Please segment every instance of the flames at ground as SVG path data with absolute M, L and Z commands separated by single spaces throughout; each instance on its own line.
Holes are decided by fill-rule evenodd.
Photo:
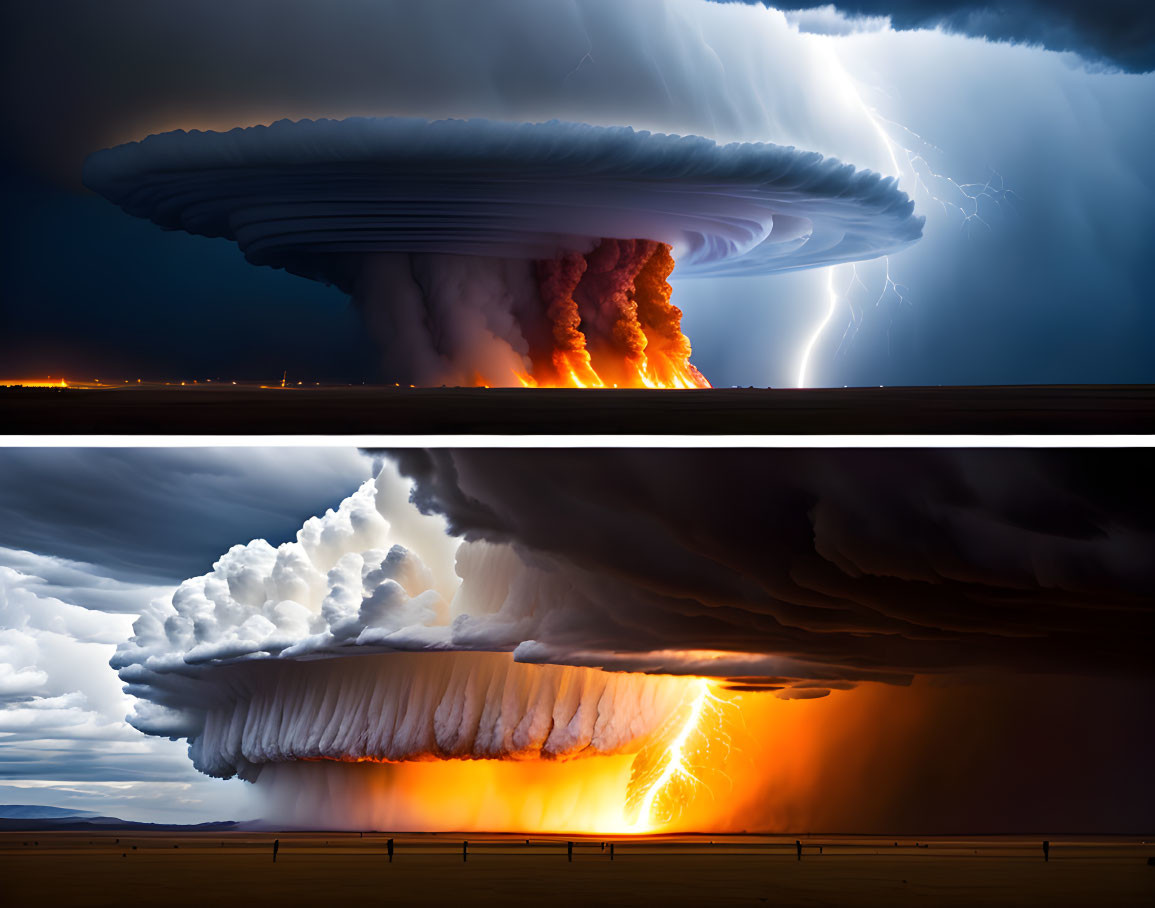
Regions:
M 452 828 L 590 832 L 647 833 L 674 827 L 700 798 L 710 798 L 725 780 L 721 770 L 729 754 L 729 702 L 710 679 L 515 663 L 508 653 L 398 653 L 313 661 L 226 665 L 213 670 L 210 690 L 199 690 L 205 712 L 189 749 L 195 765 L 208 775 L 241 775 L 266 796 L 269 816 L 294 824 L 352 828 L 400 826 L 412 829 Z M 351 789 L 336 813 L 315 803 L 318 790 L 328 800 L 331 786 Z M 448 786 L 456 792 L 451 813 L 430 793 Z
M 386 354 L 386 368 L 421 385 L 600 388 L 704 388 L 710 385 L 690 361 L 691 345 L 680 329 L 682 312 L 671 303 L 672 288 L 667 280 L 675 265 L 669 245 L 652 241 L 603 239 L 588 253 L 571 251 L 535 261 L 433 254 L 380 254 L 368 257 L 354 297 L 371 332 Z M 430 323 L 442 326 L 435 334 L 422 329 Z
M 537 262 L 537 275 L 552 329 L 553 347 L 547 364 L 539 356 L 532 382 L 539 386 L 690 388 L 710 386 L 690 361 L 691 345 L 680 329 L 681 311 L 670 303 L 671 288 L 667 280 L 675 265 L 668 245 L 645 240 L 622 241 L 606 239 L 589 254 L 569 253 L 556 259 Z

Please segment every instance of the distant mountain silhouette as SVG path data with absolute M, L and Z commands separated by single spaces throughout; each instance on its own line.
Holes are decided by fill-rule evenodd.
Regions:
M 85 811 L 41 805 L 0 805 L 0 831 L 20 830 L 69 831 L 134 829 L 155 831 L 226 830 L 241 828 L 241 824 L 235 821 L 221 821 L 196 824 L 164 824 L 130 821 L 115 817 L 97 815 L 94 811 Z
M 0 805 L 0 819 L 51 819 L 85 817 L 97 816 L 95 811 L 59 807 L 43 805 L 18 804 L 16 805 Z

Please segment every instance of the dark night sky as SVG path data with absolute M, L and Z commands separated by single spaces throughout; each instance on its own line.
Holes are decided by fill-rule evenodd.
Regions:
M 285 369 L 299 377 L 358 381 L 370 361 L 346 296 L 334 290 L 281 273 L 250 266 L 232 243 L 163 231 L 125 214 L 94 195 L 56 184 L 10 161 L 0 172 L 0 189 L 6 200 L 0 231 L 5 279 L 0 317 L 0 358 L 5 378 L 66 371 L 72 377 L 152 377 L 279 378 Z

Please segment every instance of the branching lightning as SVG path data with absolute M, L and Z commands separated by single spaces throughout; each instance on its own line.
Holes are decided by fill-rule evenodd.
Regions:
M 1020 201 L 1020 197 L 1007 186 L 1002 175 L 992 168 L 985 182 L 960 183 L 951 176 L 935 171 L 926 156 L 933 152 L 943 154 L 942 149 L 901 123 L 888 119 L 863 101 L 855 81 L 831 50 L 830 55 L 832 72 L 841 73 L 843 89 L 850 101 L 861 109 L 885 148 L 896 180 L 908 180 L 912 187 L 910 195 L 916 202 L 920 197 L 936 205 L 949 217 L 959 216 L 959 229 L 969 238 L 977 230 L 991 232 L 989 212 Z M 865 318 L 865 310 L 856 307 L 853 297 L 856 284 L 863 292 L 869 292 L 859 273 L 857 264 L 827 268 L 827 305 L 820 320 L 803 341 L 796 383 L 797 387 L 805 387 L 814 349 L 832 320 L 841 298 L 845 300 L 848 311 L 848 320 L 835 354 L 842 354 L 855 337 Z M 899 307 L 910 302 L 910 289 L 892 276 L 890 258 L 886 256 L 882 258 L 884 271 L 881 289 L 874 301 L 873 308 L 877 310 L 889 296 L 895 298 Z M 850 267 L 852 276 L 844 293 L 837 294 L 834 284 L 836 267 Z M 895 133 L 908 137 L 909 145 L 895 138 Z M 890 329 L 888 325 L 887 333 L 889 354 Z
M 984 183 L 960 183 L 950 176 L 935 171 L 926 156 L 928 150 L 943 154 L 943 150 L 901 123 L 885 118 L 874 108 L 864 108 L 891 149 L 891 158 L 897 161 L 897 153 L 901 153 L 905 161 L 902 175 L 910 174 L 913 185 L 912 196 L 917 199 L 920 193 L 929 201 L 935 203 L 947 214 L 959 214 L 961 228 L 969 237 L 976 226 L 990 232 L 991 224 L 983 215 L 984 204 L 999 211 L 1004 204 L 1017 202 L 1021 199 L 1015 191 L 1006 187 L 1004 177 L 993 168 Z M 908 136 L 923 148 L 920 152 L 894 140 L 892 133 L 880 124 L 888 126 Z M 939 194 L 931 188 L 930 181 L 950 189 L 961 200 L 956 202 Z
M 592 40 L 587 34 L 587 49 L 584 55 L 580 58 L 578 62 L 563 78 L 563 84 L 580 71 L 582 67 L 587 61 L 594 65 L 596 62 L 593 56 L 593 45 Z
M 634 818 L 627 830 L 634 833 L 646 833 L 675 819 L 688 804 L 696 790 L 705 784 L 702 777 L 705 768 L 720 772 L 720 767 L 710 765 L 712 756 L 719 750 L 728 754 L 729 743 L 721 727 L 723 709 L 727 704 L 713 692 L 711 681 L 699 678 L 693 697 L 683 718 L 674 720 L 669 734 L 657 736 L 657 754 L 646 748 L 636 758 L 627 801 L 627 811 L 634 811 Z

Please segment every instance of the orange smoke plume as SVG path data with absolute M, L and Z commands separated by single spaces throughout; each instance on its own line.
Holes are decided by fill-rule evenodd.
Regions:
M 672 288 L 667 281 L 674 268 L 674 261 L 669 246 L 657 243 L 657 247 L 644 266 L 633 284 L 637 315 L 641 330 L 647 342 L 645 346 L 647 376 L 655 387 L 694 388 L 709 388 L 709 383 L 689 361 L 691 350 L 690 342 L 681 330 L 682 311 L 670 302 Z
M 533 356 L 533 374 L 521 380 L 523 385 L 543 387 L 707 388 L 710 384 L 690 362 L 691 345 L 681 330 L 682 311 L 670 303 L 672 289 L 667 280 L 675 265 L 669 246 L 654 241 L 605 239 L 588 254 L 569 253 L 537 263 L 538 286 L 552 331 L 553 348 L 548 356 Z
M 546 376 L 544 364 L 535 363 L 533 380 L 536 386 L 583 387 L 604 387 L 604 384 L 592 368 L 589 354 L 586 349 L 586 339 L 581 329 L 581 318 L 573 294 L 580 282 L 587 266 L 586 257 L 575 253 L 568 253 L 554 260 L 539 262 L 537 270 L 540 293 L 551 324 L 554 344 L 550 363 L 556 375 Z

